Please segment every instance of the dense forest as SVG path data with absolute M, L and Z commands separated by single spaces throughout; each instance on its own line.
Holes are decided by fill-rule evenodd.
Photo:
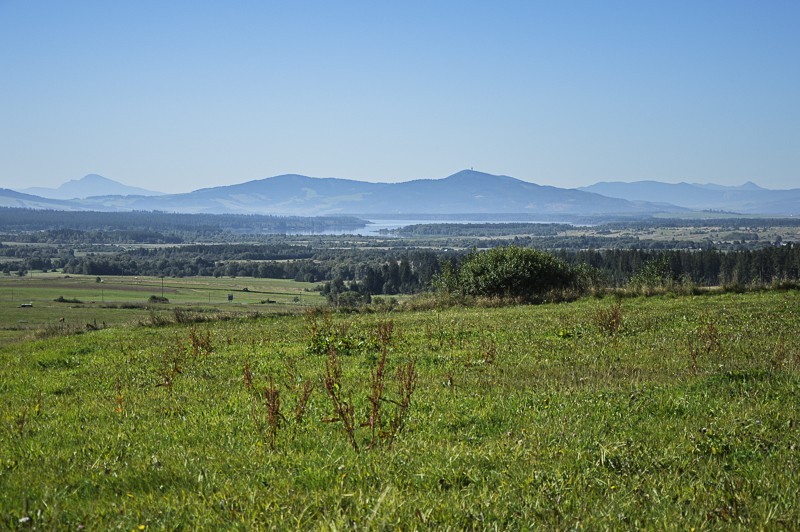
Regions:
M 724 284 L 734 284 L 743 285 L 755 283 L 769 284 L 776 281 L 800 279 L 800 246 L 788 244 L 780 246 L 771 246 L 753 250 L 723 251 L 714 249 L 682 250 L 589 250 L 573 252 L 569 251 L 558 252 L 557 256 L 571 264 L 586 264 L 599 271 L 607 285 L 616 287 L 626 285 L 636 273 L 640 272 L 649 264 L 659 264 L 664 279 L 675 281 L 687 281 L 704 286 L 714 286 Z
M 147 211 L 118 212 L 41 210 L 0 207 L 0 226 L 5 241 L 14 241 L 19 238 L 27 242 L 58 243 L 75 242 L 79 236 L 83 241 L 141 243 L 153 241 L 182 242 L 229 234 L 246 235 L 318 232 L 329 230 L 358 229 L 366 226 L 366 221 L 350 216 L 329 216 L 311 217 L 225 214 L 188 214 Z

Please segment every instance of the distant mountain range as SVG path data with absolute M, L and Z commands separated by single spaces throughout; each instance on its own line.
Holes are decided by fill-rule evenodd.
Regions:
M 33 187 L 19 190 L 19 192 L 51 199 L 82 199 L 95 196 L 128 195 L 157 196 L 163 193 L 125 185 L 121 183 L 96 174 L 89 174 L 80 179 L 68 181 L 56 188 Z
M 228 186 L 197 190 L 191 193 L 138 200 L 126 207 L 140 209 L 146 205 L 188 212 L 237 212 L 310 215 L 364 213 L 387 215 L 415 214 L 506 213 L 549 214 L 648 213 L 658 209 L 644 203 L 608 198 L 593 193 L 537 185 L 506 176 L 498 176 L 466 170 L 443 179 L 417 180 L 400 183 L 374 183 L 332 178 L 315 178 L 298 175 L 284 175 Z
M 654 181 L 639 181 L 630 183 L 620 182 L 602 182 L 578 189 L 585 191 L 632 201 L 653 201 L 655 197 L 660 201 L 693 210 L 720 210 L 745 214 L 794 215 L 800 214 L 800 189 L 776 190 L 762 188 L 752 182 L 748 182 L 740 186 L 724 186 L 712 184 L 693 184 L 685 183 L 671 184 Z
M 72 209 L 91 210 L 153 210 L 187 213 L 225 213 L 291 215 L 307 216 L 364 213 L 386 216 L 420 214 L 517 214 L 535 216 L 564 216 L 609 214 L 645 215 L 663 211 L 663 207 L 645 202 L 617 199 L 579 190 L 537 185 L 510 177 L 465 170 L 442 179 L 426 179 L 397 183 L 376 183 L 334 178 L 316 178 L 293 174 L 277 176 L 233 185 L 202 189 L 187 193 L 156 196 L 134 195 L 107 195 L 68 200 Z M 14 196 L 13 203 L 19 206 L 23 199 Z M 34 208 L 46 208 L 38 200 Z M 0 196 L 0 204 L 7 204 L 11 198 L 5 201 Z
M 40 209 L 63 210 L 84 210 L 78 208 L 71 202 L 62 200 L 50 199 L 34 195 L 23 193 L 8 189 L 0 188 L 0 207 L 12 207 L 17 208 Z
M 738 188 L 715 185 L 669 184 L 652 181 L 629 183 L 601 183 L 580 189 L 568 189 L 539 185 L 507 176 L 464 170 L 443 179 L 425 179 L 396 183 L 376 183 L 334 178 L 316 178 L 293 174 L 276 176 L 234 185 L 201 189 L 182 194 L 163 194 L 127 186 L 101 176 L 91 175 L 65 184 L 55 189 L 76 199 L 52 198 L 0 189 L 0 206 L 72 210 L 128 211 L 135 210 L 193 213 L 223 213 L 309 216 L 347 214 L 382 217 L 423 215 L 514 215 L 544 219 L 590 216 L 646 216 L 658 214 L 686 214 L 691 211 L 718 210 L 745 214 L 788 215 L 800 214 L 800 189 L 778 191 L 760 188 L 750 182 Z M 103 190 L 113 191 L 104 195 Z

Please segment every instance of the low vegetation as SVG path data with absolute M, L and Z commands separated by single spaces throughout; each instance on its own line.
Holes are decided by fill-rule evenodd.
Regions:
M 800 528 L 800 351 L 792 340 L 800 335 L 800 296 L 796 290 L 755 292 L 616 298 L 585 298 L 573 303 L 356 314 L 322 312 L 237 318 L 222 322 L 171 321 L 157 326 L 111 327 L 14 344 L 0 349 L 0 521 L 2 528 L 367 528 Z
M 189 240 L 226 242 L 242 219 L 218 218 L 214 229 L 202 226 L 203 218 L 159 217 L 159 228 L 92 226 L 107 215 L 88 215 L 64 230 L 17 229 L 0 247 L 5 276 L 0 276 L 0 528 L 67 529 L 227 528 L 332 529 L 618 528 L 747 529 L 800 528 L 800 353 L 795 340 L 800 334 L 800 248 L 791 241 L 797 224 L 789 221 L 781 234 L 740 221 L 705 230 L 734 235 L 747 245 L 708 240 L 689 225 L 649 223 L 580 228 L 550 224 L 446 229 L 468 235 L 437 235 L 434 228 L 420 228 L 415 239 L 255 236 L 252 243 L 183 244 Z M 637 249 L 585 249 L 612 236 L 618 244 Z M 280 223 L 264 217 L 245 220 L 251 225 Z M 531 248 L 547 242 L 555 249 L 550 253 Z M 28 213 L 25 224 L 47 223 Z

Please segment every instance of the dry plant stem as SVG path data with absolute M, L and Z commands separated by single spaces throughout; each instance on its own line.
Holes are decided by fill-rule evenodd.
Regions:
M 310 308 L 305 311 L 305 318 L 306 326 L 308 330 L 309 334 L 312 339 L 316 339 L 318 334 L 317 309 L 314 308 Z
M 192 348 L 192 356 L 196 358 L 200 355 L 207 355 L 213 353 L 213 348 L 210 336 L 210 331 L 206 331 L 205 335 L 199 333 L 194 326 L 190 330 L 190 340 Z
M 298 396 L 295 408 L 295 421 L 298 425 L 302 422 L 307 409 L 310 398 L 314 388 L 313 384 L 309 381 L 304 381 L 298 390 Z
M 381 352 L 381 356 L 376 367 L 371 372 L 371 393 L 369 399 L 371 408 L 369 417 L 365 425 L 370 427 L 371 433 L 371 441 L 369 447 L 371 448 L 377 445 L 380 434 L 381 422 L 381 404 L 383 400 L 384 382 L 385 368 L 386 364 L 387 348 L 383 344 Z
M 305 312 L 305 321 L 307 330 L 311 339 L 316 340 L 320 334 L 322 334 L 326 331 L 330 331 L 333 327 L 333 318 L 330 310 L 328 309 L 309 308 Z M 321 324 L 318 320 L 318 316 L 321 316 Z
M 296 362 L 292 357 L 287 357 L 284 362 L 286 374 L 293 390 L 296 395 L 296 399 L 294 411 L 294 420 L 297 425 L 303 421 L 314 386 L 312 382 L 303 379 L 298 370 Z
M 376 328 L 376 338 L 379 346 L 385 349 L 391 343 L 394 331 L 394 324 L 393 320 L 390 320 L 386 322 L 378 322 Z
M 115 385 L 116 405 L 116 412 L 121 415 L 123 412 L 123 399 L 120 378 L 117 376 Z
M 605 332 L 610 336 L 616 335 L 619 331 L 622 325 L 623 315 L 621 300 L 617 298 L 617 301 L 610 307 L 606 309 L 602 309 L 598 310 L 595 317 L 595 321 L 599 328 Z
M 398 394 L 400 400 L 395 403 L 397 407 L 387 435 L 387 445 L 391 447 L 395 437 L 400 430 L 404 427 L 406 418 L 410 404 L 412 395 L 415 389 L 417 376 L 415 365 L 415 361 L 412 360 L 404 365 L 400 365 L 397 370 Z
M 325 387 L 334 409 L 335 418 L 328 420 L 333 422 L 337 421 L 341 421 L 350 443 L 354 450 L 358 451 L 358 445 L 355 436 L 355 421 L 354 408 L 351 400 L 348 402 L 342 398 L 341 385 L 342 370 L 335 350 L 332 346 L 329 350 L 329 355 L 326 361 L 326 373 L 324 381 Z
M 264 398 L 266 403 L 268 416 L 268 436 L 270 449 L 274 451 L 277 431 L 281 421 L 280 404 L 280 394 L 279 389 L 275 386 L 273 378 L 270 376 L 269 386 L 264 391 Z
M 386 438 L 388 433 L 383 430 L 383 425 L 382 404 L 385 400 L 384 396 L 386 367 L 388 348 L 392 341 L 394 333 L 394 323 L 392 319 L 386 322 L 379 322 L 376 327 L 376 339 L 381 351 L 380 358 L 376 366 L 371 372 L 371 391 L 369 399 L 370 403 L 370 411 L 368 419 L 362 426 L 369 426 L 371 431 L 371 441 L 369 447 L 373 448 L 379 444 L 381 438 Z
M 162 358 L 162 367 L 160 373 L 160 381 L 155 387 L 164 387 L 171 389 L 173 383 L 176 376 L 182 372 L 180 365 L 183 358 L 182 353 L 184 353 L 180 339 L 176 335 L 175 343 L 171 349 L 166 350 Z

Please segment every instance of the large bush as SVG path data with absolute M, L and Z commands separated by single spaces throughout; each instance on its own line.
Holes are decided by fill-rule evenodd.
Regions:
M 457 290 L 465 295 L 487 297 L 519 298 L 525 300 L 534 300 L 543 298 L 553 292 L 577 287 L 578 275 L 569 265 L 550 254 L 532 249 L 510 246 L 497 248 L 482 252 L 471 252 L 464 260 L 451 280 L 457 282 Z

